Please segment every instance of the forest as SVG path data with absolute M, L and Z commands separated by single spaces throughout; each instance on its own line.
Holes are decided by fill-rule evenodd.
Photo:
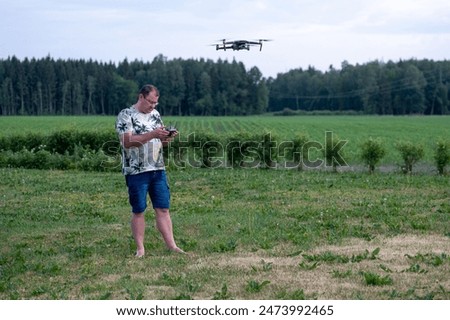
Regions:
M 0 60 L 0 115 L 114 115 L 134 102 L 139 87 L 147 83 L 155 84 L 160 89 L 161 95 L 158 108 L 163 115 L 190 116 L 221 116 L 261 114 L 271 112 L 278 115 L 291 115 L 315 112 L 324 112 L 390 115 L 407 115 L 411 114 L 438 115 L 448 114 L 450 109 L 450 61 L 419 60 L 415 59 L 383 62 L 378 60 L 356 65 L 343 61 L 339 70 L 331 65 L 328 70 L 322 71 L 310 66 L 306 69 L 294 69 L 266 79 L 257 67 L 247 68 L 242 62 L 225 60 L 195 59 L 169 59 L 159 54 L 150 62 L 139 60 L 130 61 L 126 59 L 117 63 L 78 59 L 28 58 L 21 60 L 14 56 Z

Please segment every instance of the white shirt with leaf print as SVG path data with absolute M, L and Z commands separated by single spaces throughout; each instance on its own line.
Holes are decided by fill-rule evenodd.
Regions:
M 139 147 L 126 148 L 122 146 L 122 173 L 125 175 L 132 175 L 148 171 L 163 170 L 165 169 L 163 156 L 163 151 L 162 144 L 160 139 L 155 138 L 143 144 Z M 130 132 L 133 134 L 142 134 L 164 126 L 159 112 L 155 109 L 147 114 L 141 113 L 136 110 L 134 106 L 130 107 L 122 110 L 118 115 L 116 122 L 116 131 L 120 137 L 123 133 Z

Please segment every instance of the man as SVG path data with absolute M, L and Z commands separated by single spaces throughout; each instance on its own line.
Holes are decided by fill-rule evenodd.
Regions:
M 147 206 L 147 194 L 149 194 L 156 216 L 156 225 L 163 238 L 168 249 L 175 252 L 184 253 L 176 244 L 174 239 L 171 219 L 169 211 L 170 203 L 170 192 L 166 175 L 162 150 L 162 146 L 170 141 L 178 133 L 165 130 L 160 114 L 155 108 L 158 104 L 159 92 L 154 85 L 145 85 L 140 89 L 137 102 L 130 107 L 122 110 L 118 115 L 116 123 L 116 128 L 122 147 L 122 171 L 125 177 L 129 195 L 129 201 L 132 208 L 131 229 L 137 247 L 136 256 L 143 257 L 145 253 L 144 243 L 145 225 L 144 212 Z

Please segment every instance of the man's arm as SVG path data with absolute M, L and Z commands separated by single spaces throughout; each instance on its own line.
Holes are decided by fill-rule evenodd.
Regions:
M 169 136 L 169 132 L 160 127 L 156 129 L 142 134 L 132 134 L 132 132 L 126 132 L 121 135 L 120 138 L 121 143 L 124 148 L 139 147 L 151 140 L 156 138 L 163 140 Z

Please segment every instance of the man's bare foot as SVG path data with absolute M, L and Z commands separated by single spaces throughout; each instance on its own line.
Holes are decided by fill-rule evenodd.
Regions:
M 178 247 L 173 247 L 175 248 L 169 248 L 170 251 L 182 254 L 186 254 L 187 253 Z
M 145 254 L 145 250 L 137 250 L 135 256 L 139 258 L 142 258 Z

